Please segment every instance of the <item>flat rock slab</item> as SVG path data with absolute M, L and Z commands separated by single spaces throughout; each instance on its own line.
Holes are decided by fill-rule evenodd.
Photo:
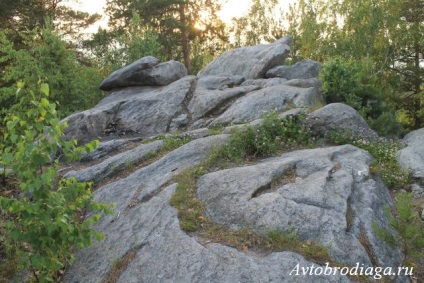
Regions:
M 400 251 L 388 245 L 374 234 L 372 226 L 374 222 L 392 232 L 384 210 L 385 205 L 392 205 L 391 197 L 387 189 L 381 181 L 372 177 L 369 170 L 370 154 L 351 145 L 291 152 L 278 157 L 266 160 L 256 165 L 234 168 L 211 173 L 200 177 L 197 183 L 199 197 L 204 202 L 208 216 L 217 222 L 235 228 L 240 228 L 245 225 L 263 233 L 271 229 L 286 231 L 295 231 L 300 239 L 313 241 L 329 248 L 332 258 L 344 264 L 353 266 L 358 262 L 370 267 L 375 263 L 360 238 L 366 237 L 381 266 L 399 267 L 403 261 Z
M 105 91 L 122 88 L 136 86 L 165 86 L 187 75 L 187 71 L 185 67 L 182 63 L 171 60 L 171 61 L 160 63 L 160 60 L 151 56 L 147 56 L 140 59 L 125 67 L 114 72 L 102 82 L 99 88 Z
M 242 123 L 251 121 L 260 118 L 265 114 L 275 111 L 280 112 L 293 107 L 305 107 L 310 108 L 323 103 L 322 95 L 314 88 L 301 88 L 282 85 L 278 85 L 251 92 L 235 101 L 224 113 L 212 121 L 211 126 L 215 126 L 223 124 L 238 123 Z
M 259 87 L 254 85 L 249 86 L 243 86 L 219 90 L 219 89 L 212 90 L 204 88 L 198 87 L 194 93 L 193 97 L 189 105 L 188 104 L 188 109 L 192 115 L 192 119 L 197 120 L 206 116 L 223 107 L 224 104 L 232 99 L 245 95 L 245 94 L 253 91 L 259 89 Z
M 98 160 L 106 156 L 114 153 L 125 148 L 125 147 L 130 146 L 141 140 L 140 138 L 131 138 L 127 139 L 115 139 L 103 142 L 100 142 L 98 147 L 89 153 L 84 154 L 81 158 L 82 163 L 83 162 L 88 162 Z
M 264 257 L 246 254 L 229 247 L 213 243 L 202 245 L 186 234 L 180 229 L 176 210 L 168 204 L 176 188 L 176 184 L 167 187 L 159 194 L 147 202 L 136 206 L 108 225 L 109 229 L 115 231 L 115 235 L 109 235 L 101 242 L 79 252 L 77 261 L 66 273 L 63 282 L 72 283 L 96 283 L 104 280 L 110 268 L 127 254 L 131 252 L 135 253 L 132 260 L 116 280 L 121 283 L 162 282 L 176 283 L 197 282 L 211 283 L 255 282 L 295 282 L 302 283 L 323 282 L 350 282 L 347 278 L 339 275 L 323 276 L 295 276 L 290 274 L 297 265 L 303 267 L 318 266 L 291 252 L 276 252 Z
M 208 76 L 227 76 L 238 75 L 243 77 L 246 79 L 253 79 L 264 78 L 267 71 L 276 66 L 283 64 L 290 51 L 291 37 L 287 36 L 282 38 L 271 44 L 262 44 L 254 46 L 238 48 L 233 50 L 227 51 L 212 62 L 201 71 L 198 75 L 199 77 Z
M 424 182 L 424 128 L 411 132 L 402 140 L 408 145 L 399 151 L 397 155 L 397 159 L 399 163 L 403 170 L 410 172 L 412 177 L 419 179 Z
M 130 167 L 146 159 L 153 154 L 157 153 L 165 145 L 164 141 L 159 140 L 149 143 L 140 145 L 130 150 L 113 156 L 105 160 L 100 163 L 81 170 L 68 172 L 64 177 L 69 178 L 74 177 L 80 182 L 86 182 L 91 181 L 97 183 L 107 178 L 114 176 L 117 172 L 121 172 L 126 168 Z
M 289 80 L 296 79 L 304 79 L 319 78 L 319 72 L 322 68 L 322 64 L 316 61 L 311 60 L 307 59 L 299 62 L 291 66 L 278 66 L 268 71 L 266 75 L 267 78 L 272 78 L 277 77 L 284 78 Z

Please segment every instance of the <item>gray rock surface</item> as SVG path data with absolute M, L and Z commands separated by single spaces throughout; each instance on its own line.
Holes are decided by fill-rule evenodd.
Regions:
M 305 88 L 313 87 L 318 90 L 321 91 L 322 87 L 322 84 L 320 80 L 316 78 L 312 78 L 308 79 L 294 79 L 284 82 L 284 86 L 285 85 L 296 87 Z
M 178 62 L 172 60 L 167 62 L 160 63 L 160 60 L 151 56 L 147 56 L 142 58 L 127 66 L 114 72 L 102 82 L 99 88 L 104 91 L 108 91 L 125 87 L 136 86 L 165 86 L 187 75 L 187 71 L 184 65 Z
M 128 139 L 121 139 L 111 140 L 103 142 L 100 142 L 98 147 L 89 153 L 83 154 L 82 158 L 81 156 L 81 161 L 86 162 L 97 160 L 102 158 L 108 155 L 123 149 L 141 140 L 139 138 L 135 138 L 131 139 L 132 138 Z
M 361 137 L 374 139 L 378 137 L 377 133 L 371 129 L 365 121 L 356 110 L 349 106 L 341 103 L 334 103 L 325 106 L 309 114 L 307 118 L 307 125 L 310 126 L 314 134 L 323 136 L 335 131 L 349 132 Z
M 107 237 L 102 241 L 97 243 L 92 247 L 80 251 L 77 255 L 79 259 L 69 270 L 64 282 L 97 282 L 102 281 L 112 264 L 123 256 L 131 249 L 140 245 L 148 239 L 147 235 L 154 236 L 160 234 L 161 230 L 156 230 L 158 224 L 165 220 L 160 217 L 160 212 L 165 206 L 172 210 L 168 203 L 169 197 L 168 194 L 165 201 L 153 197 L 161 192 L 164 185 L 175 176 L 190 167 L 197 165 L 204 160 L 212 149 L 223 144 L 228 139 L 229 135 L 217 135 L 193 141 L 173 151 L 157 161 L 132 173 L 127 177 L 95 190 L 95 201 L 110 203 L 115 203 L 115 215 L 104 216 L 94 227 L 104 233 Z M 148 230 L 149 223 L 157 223 Z M 178 222 L 175 211 L 173 221 Z M 162 202 L 160 206 L 157 201 Z
M 82 182 L 86 182 L 91 181 L 97 183 L 107 178 L 114 176 L 117 172 L 121 172 L 125 169 L 146 159 L 153 154 L 157 153 L 165 145 L 165 141 L 156 141 L 149 143 L 140 145 L 130 150 L 113 156 L 105 160 L 100 163 L 81 170 L 68 172 L 64 177 L 66 178 L 75 177 L 78 181 Z
M 299 62 L 291 66 L 278 66 L 270 70 L 266 74 L 266 78 L 272 78 L 276 77 L 285 78 L 289 80 L 296 79 L 302 79 L 319 78 L 319 72 L 322 66 L 322 64 L 318 62 L 308 59 Z
M 256 85 L 261 88 L 266 88 L 281 85 L 288 81 L 286 80 L 288 79 L 278 78 L 274 78 L 270 79 L 251 79 L 244 81 L 241 85 L 241 86 Z
M 288 109 L 291 107 L 306 107 L 310 108 L 323 103 L 323 97 L 313 88 L 299 88 L 282 85 L 277 85 L 277 86 L 261 89 L 250 93 L 242 97 L 236 101 L 220 116 L 213 120 L 211 126 L 223 124 L 248 122 L 260 118 L 265 114 L 274 111 L 283 111 Z
M 334 282 L 350 282 L 347 278 L 339 275 L 327 276 L 289 276 L 290 272 L 298 265 L 306 268 L 315 264 L 309 262 L 299 255 L 289 252 L 276 252 L 264 257 L 242 253 L 232 248 L 217 244 L 211 243 L 203 245 L 180 230 L 176 210 L 169 205 L 169 201 L 176 188 L 175 184 L 167 187 L 158 195 L 153 197 L 149 202 L 142 203 L 130 209 L 119 218 L 107 225 L 110 230 L 119 231 L 115 237 L 108 237 L 102 242 L 80 252 L 79 257 L 84 257 L 88 264 L 82 265 L 75 264 L 67 273 L 63 281 L 71 283 L 90 283 L 101 282 L 105 277 L 111 265 L 131 251 L 135 251 L 136 255 L 118 279 L 120 283 L 159 282 L 179 283 L 194 282 L 214 282 L 218 283 L 249 282 L 296 282 L 301 283 L 318 282 L 327 283 L 329 279 Z
M 276 66 L 283 64 L 290 51 L 290 46 L 292 41 L 291 37 L 287 36 L 280 39 L 273 43 L 240 48 L 228 51 L 223 54 L 208 65 L 198 74 L 199 77 L 208 76 L 224 76 L 239 75 L 249 79 L 264 78 L 267 71 Z
M 231 88 L 237 85 L 240 85 L 245 79 L 244 77 L 240 76 L 229 76 L 225 77 L 221 76 L 205 76 L 199 78 L 197 87 L 199 88 L 211 90 L 222 90 L 227 88 Z
M 108 125 L 114 122 L 114 118 L 122 103 L 123 102 L 113 102 L 108 104 L 93 108 L 82 112 L 76 113 L 63 119 L 62 122 L 67 123 L 68 127 L 64 130 L 64 134 L 67 139 L 76 139 L 81 143 L 85 143 L 98 138 L 102 134 L 104 129 L 106 129 Z
M 329 248 L 332 257 L 342 263 L 353 266 L 358 262 L 370 267 L 375 263 L 360 238 L 366 236 L 381 266 L 399 266 L 403 260 L 400 251 L 389 246 L 375 235 L 372 226 L 374 222 L 391 231 L 390 225 L 384 212 L 384 205 L 392 205 L 390 195 L 383 183 L 370 175 L 369 166 L 371 159 L 369 154 L 353 146 L 343 146 L 290 152 L 281 156 L 266 160 L 256 165 L 240 167 L 219 171 L 202 176 L 197 183 L 199 197 L 205 204 L 208 215 L 217 222 L 236 228 L 246 225 L 262 232 L 272 229 L 287 231 L 294 230 L 300 239 L 313 241 Z
M 232 99 L 242 96 L 259 88 L 258 86 L 253 85 L 251 86 L 236 87 L 227 89 L 219 90 L 210 90 L 202 88 L 197 88 L 189 105 L 188 104 L 188 108 L 194 120 L 197 120 L 206 116 L 213 112 L 222 108 L 224 103 Z
M 95 107 L 89 110 L 72 115 L 63 120 L 70 125 L 65 130 L 65 136 L 69 139 L 77 139 L 78 141 L 85 142 L 97 138 L 110 124 L 114 123 L 117 131 L 126 131 L 137 132 L 142 137 L 147 137 L 167 132 L 173 119 L 184 113 L 183 102 L 190 92 L 192 87 L 196 80 L 195 77 L 188 76 L 165 87 L 155 88 L 139 88 L 131 89 L 130 94 L 127 99 L 119 92 L 112 94 L 115 98 L 105 98 L 108 102 L 101 102 Z
M 403 140 L 407 146 L 399 151 L 397 155 L 397 159 L 399 163 L 403 170 L 410 172 L 412 177 L 419 179 L 424 182 L 424 128 L 417 130 L 412 132 L 405 136 Z

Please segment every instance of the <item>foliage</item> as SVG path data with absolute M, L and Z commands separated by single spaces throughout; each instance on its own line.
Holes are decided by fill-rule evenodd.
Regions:
M 422 260 L 423 259 L 424 239 L 424 227 L 419 215 L 413 205 L 413 195 L 410 193 L 401 193 L 396 196 L 396 216 L 393 216 L 388 208 L 386 208 L 386 213 L 389 219 L 391 226 L 395 228 L 400 238 L 396 237 L 388 231 L 380 227 L 377 223 L 373 223 L 373 227 L 377 235 L 388 243 L 392 245 L 400 244 L 406 257 L 405 263 L 412 266 L 417 259 Z
M 276 19 L 275 15 L 278 2 L 277 0 L 254 0 L 251 5 L 246 15 L 232 19 L 232 25 L 231 30 L 235 39 L 235 47 L 256 45 L 265 41 L 268 42 L 272 42 L 284 36 L 282 28 L 282 19 Z
M 397 136 L 401 133 L 402 129 L 400 125 L 396 120 L 395 115 L 390 115 L 396 110 L 386 101 L 388 97 L 382 97 L 383 90 L 375 86 L 368 75 L 369 71 L 366 62 L 344 62 L 340 59 L 334 59 L 325 63 L 320 73 L 320 77 L 323 84 L 323 90 L 327 103 L 341 102 L 349 105 L 359 112 L 378 133 L 383 136 L 392 135 Z
M 94 141 L 82 147 L 76 148 L 76 141 L 62 141 L 62 134 L 66 125 L 59 122 L 54 104 L 48 102 L 49 88 L 47 84 L 41 83 L 38 93 L 24 88 L 23 82 L 18 84 L 18 92 L 31 97 L 31 104 L 25 114 L 12 116 L 7 121 L 7 130 L 3 135 L 0 164 L 13 171 L 12 176 L 2 176 L 3 184 L 16 183 L 16 189 L 20 192 L 17 196 L 6 197 L 0 196 L 0 206 L 2 211 L 7 214 L 6 235 L 0 239 L 0 246 L 8 241 L 12 241 L 16 253 L 14 257 L 20 262 L 17 267 L 20 271 L 29 268 L 38 281 L 45 282 L 52 282 L 60 269 L 73 262 L 73 249 L 75 245 L 79 248 L 89 245 L 93 237 L 101 240 L 103 235 L 93 230 L 89 227 L 100 218 L 99 212 L 112 212 L 106 204 L 92 202 L 91 183 L 80 183 L 75 178 L 65 179 L 60 179 L 57 172 L 59 168 L 59 158 L 68 161 L 78 160 L 83 152 L 92 150 L 98 145 L 98 141 Z M 84 214 L 87 210 L 94 215 L 84 221 Z M 61 153 L 57 158 L 56 153 Z
M 340 1 L 336 0 L 300 0 L 297 5 L 292 7 L 293 11 L 288 18 L 291 29 L 295 36 L 294 56 L 298 59 L 309 58 L 324 62 L 339 57 L 347 61 L 366 62 L 366 81 L 361 81 L 368 87 L 381 89 L 384 101 L 390 106 L 395 106 L 397 111 L 402 112 L 404 125 L 412 129 L 422 127 L 424 120 L 421 110 L 423 103 L 422 92 L 424 80 L 423 69 L 419 62 L 424 56 L 422 47 L 424 43 L 424 5 L 422 0 L 366 0 L 361 2 L 349 0 Z M 356 104 L 360 101 L 356 97 L 349 94 L 350 104 Z
M 297 147 L 307 146 L 311 144 L 313 139 L 310 130 L 302 124 L 303 115 L 299 115 L 295 116 L 291 115 L 282 119 L 275 112 L 265 117 L 263 124 L 256 128 L 249 126 L 244 129 L 239 129 L 235 131 L 227 145 L 221 149 L 219 155 L 234 162 L 239 162 L 245 158 L 269 156 L 281 150 Z
M 64 116 L 76 111 L 90 107 L 97 103 L 102 94 L 97 87 L 101 80 L 100 74 L 96 68 L 90 66 L 88 61 L 78 61 L 76 52 L 68 48 L 67 44 L 48 28 L 43 29 L 34 29 L 28 34 L 22 34 L 26 48 L 20 49 L 15 46 L 13 42 L 9 41 L 5 33 L 0 32 L 0 63 L 7 63 L 4 72 L 0 73 L 0 117 L 4 117 L 6 113 L 22 111 L 31 98 L 24 95 L 16 96 L 16 83 L 22 79 L 26 81 L 29 86 L 35 87 L 40 79 L 47 81 L 51 88 L 50 99 L 60 105 L 58 109 L 60 116 Z
M 22 32 L 26 30 L 31 30 L 37 28 L 41 28 L 44 24 L 47 17 L 54 25 L 54 30 L 61 35 L 66 35 L 76 37 L 81 36 L 81 31 L 100 19 L 100 14 L 91 14 L 84 12 L 73 10 L 69 5 L 65 5 L 68 0 L 2 0 L 0 4 L 0 31 L 7 31 L 8 35 L 14 43 L 20 42 Z
M 144 30 L 149 30 L 158 35 L 158 40 L 163 49 L 163 56 L 168 60 L 174 59 L 175 60 L 183 61 L 189 72 L 192 73 L 191 66 L 191 43 L 196 39 L 206 46 L 214 43 L 216 39 L 221 40 L 225 40 L 224 33 L 224 25 L 217 15 L 220 8 L 218 1 L 203 0 L 199 1 L 190 0 L 186 1 L 173 0 L 169 1 L 142 1 L 112 0 L 107 3 L 106 13 L 110 16 L 110 25 L 114 31 L 128 30 L 131 19 L 135 13 L 141 20 L 140 28 Z
M 422 223 L 419 215 L 413 207 L 412 202 L 413 195 L 410 193 L 403 193 L 397 195 L 396 200 L 396 208 L 398 217 L 391 217 L 390 220 L 391 224 L 398 232 L 401 236 L 403 243 L 404 253 L 412 258 L 423 257 L 422 251 L 424 248 L 424 227 Z
M 83 46 L 89 50 L 94 57 L 94 59 L 101 70 L 101 73 L 105 76 L 109 75 L 111 72 L 130 64 L 139 59 L 146 56 L 152 56 L 164 60 L 163 52 L 163 48 L 159 41 L 159 37 L 157 33 L 151 30 L 145 29 L 142 24 L 142 21 L 137 13 L 132 15 L 128 29 L 119 32 L 110 32 L 106 30 L 100 29 L 93 35 L 91 39 L 84 41 Z
M 375 140 L 364 138 L 358 138 L 351 134 L 351 133 L 339 131 L 335 131 L 326 138 L 331 142 L 337 144 L 351 144 L 367 151 L 375 158 L 378 164 L 372 164 L 372 171 L 375 173 L 380 174 L 384 182 L 389 188 L 394 190 L 407 189 L 409 186 L 409 174 L 401 169 L 396 159 L 397 152 L 403 147 L 403 144 L 399 141 L 382 138 Z

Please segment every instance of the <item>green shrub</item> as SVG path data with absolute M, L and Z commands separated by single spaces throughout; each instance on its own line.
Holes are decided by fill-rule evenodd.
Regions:
M 299 148 L 307 146 L 311 144 L 313 140 L 312 135 L 309 129 L 303 125 L 302 121 L 305 115 L 291 115 L 282 119 L 275 112 L 265 117 L 263 124 L 256 128 L 249 126 L 243 129 L 237 129 L 232 135 L 227 145 L 221 149 L 220 154 L 223 157 L 235 162 L 239 162 L 247 158 L 263 157 L 270 156 L 280 151 L 295 148 Z
M 411 193 L 401 193 L 396 196 L 396 209 L 397 213 L 396 217 L 391 214 L 389 209 L 386 207 L 386 213 L 389 219 L 391 226 L 396 229 L 400 237 L 399 239 L 386 230 L 380 227 L 375 223 L 373 223 L 373 227 L 378 236 L 388 243 L 392 245 L 400 244 L 406 257 L 406 264 L 412 264 L 416 260 L 423 260 L 424 256 L 422 252 L 424 248 L 424 227 L 417 211 L 414 209 L 412 200 L 413 196 Z
M 404 252 L 405 254 L 414 258 L 424 257 L 423 256 L 422 252 L 424 248 L 424 227 L 422 223 L 419 215 L 413 207 L 412 201 L 413 195 L 410 193 L 401 193 L 396 196 L 396 205 L 398 217 L 390 217 L 390 222 L 392 226 L 396 229 L 401 236 L 403 242 Z
M 366 119 L 370 126 L 382 136 L 399 136 L 402 132 L 401 124 L 396 120 L 396 116 L 392 114 L 396 111 L 391 103 L 392 97 L 388 96 L 386 90 L 376 87 L 377 82 L 371 80 L 369 76 L 369 65 L 365 62 L 346 62 L 339 59 L 335 59 L 325 63 L 320 73 L 320 77 L 323 84 L 323 90 L 327 103 L 332 103 L 339 102 L 347 104 L 359 112 L 364 119 Z
M 32 98 L 31 105 L 25 115 L 11 117 L 6 123 L 7 129 L 3 136 L 0 163 L 6 168 L 12 169 L 13 176 L 3 176 L 4 183 L 16 184 L 15 189 L 18 193 L 10 197 L 0 196 L 0 208 L 5 213 L 6 233 L 0 240 L 0 246 L 12 242 L 15 249 L 14 256 L 18 261 L 17 271 L 29 269 L 38 282 L 53 282 L 58 271 L 73 262 L 73 251 L 74 247 L 80 248 L 90 244 L 93 237 L 101 239 L 103 235 L 93 230 L 89 227 L 99 219 L 100 215 L 96 214 L 89 218 L 84 220 L 84 214 L 87 210 L 91 213 L 106 212 L 111 212 L 110 207 L 93 201 L 93 196 L 91 192 L 91 183 L 79 183 L 75 178 L 65 179 L 60 179 L 57 172 L 59 168 L 59 157 L 67 161 L 73 161 L 79 159 L 82 153 L 94 149 L 99 141 L 90 142 L 84 148 L 76 147 L 76 141 L 62 141 L 62 134 L 66 125 L 60 123 L 55 108 L 55 104 L 48 102 L 49 88 L 47 84 L 40 84 L 40 91 L 36 93 L 30 90 L 22 94 L 24 85 L 20 82 L 18 89 L 22 91 L 19 95 L 26 95 Z
M 0 32 L 0 115 L 1 119 L 12 112 L 18 113 L 25 110 L 25 104 L 29 102 L 26 96 L 16 96 L 16 84 L 21 80 L 25 80 L 26 84 L 35 89 L 40 79 L 48 83 L 50 87 L 49 99 L 57 104 L 58 116 L 63 117 L 77 111 L 92 107 L 102 98 L 103 94 L 97 87 L 102 80 L 99 70 L 93 67 L 89 59 L 79 54 L 49 28 L 31 30 L 21 34 L 24 40 L 22 46 L 11 41 L 4 32 Z

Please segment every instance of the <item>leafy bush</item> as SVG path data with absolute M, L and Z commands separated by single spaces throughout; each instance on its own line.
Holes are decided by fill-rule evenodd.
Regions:
M 373 129 L 383 136 L 399 136 L 402 132 L 402 127 L 396 120 L 395 115 L 391 114 L 395 112 L 394 107 L 389 103 L 392 98 L 387 96 L 384 90 L 377 88 L 366 74 L 369 71 L 366 63 L 358 62 L 344 62 L 339 59 L 335 59 L 326 63 L 321 71 L 320 76 L 323 83 L 323 89 L 327 103 L 341 102 L 350 106 L 359 112 L 367 121 Z
M 309 145 L 312 141 L 312 135 L 309 129 L 305 127 L 302 123 L 304 116 L 302 115 L 293 116 L 291 115 L 282 119 L 277 116 L 279 115 L 274 113 L 266 116 L 263 123 L 259 127 L 255 128 L 250 126 L 243 129 L 236 130 L 231 137 L 230 141 L 222 150 L 221 154 L 222 156 L 231 160 L 237 162 L 249 157 L 258 157 L 269 156 L 276 153 L 280 150 L 289 149 L 293 147 L 300 147 Z
M 15 185 L 16 194 L 8 197 L 0 196 L 0 207 L 6 223 L 5 235 L 0 240 L 0 246 L 13 243 L 15 253 L 14 258 L 18 260 L 17 270 L 30 269 L 38 281 L 45 282 L 53 282 L 57 272 L 73 261 L 73 249 L 75 245 L 80 248 L 90 244 L 93 237 L 101 239 L 103 235 L 93 230 L 89 227 L 99 219 L 100 215 L 96 214 L 89 218 L 84 220 L 84 215 L 87 210 L 91 213 L 106 212 L 111 212 L 111 207 L 92 201 L 91 183 L 81 183 L 74 179 L 60 179 L 57 172 L 59 168 L 59 157 L 67 161 L 77 160 L 83 152 L 92 150 L 98 145 L 97 140 L 88 144 L 83 148 L 75 146 L 77 141 L 62 141 L 62 134 L 66 125 L 60 123 L 54 104 L 48 102 L 49 88 L 47 84 L 40 84 L 40 91 L 36 93 L 30 90 L 23 90 L 24 84 L 20 83 L 18 87 L 22 94 L 31 97 L 31 105 L 25 115 L 11 117 L 6 124 L 7 128 L 2 141 L 3 146 L 0 150 L 0 164 L 14 172 L 11 176 L 3 176 L 3 182 L 11 186 Z
M 25 104 L 29 102 L 25 96 L 16 96 L 16 85 L 18 81 L 25 80 L 26 84 L 34 88 L 38 87 L 37 83 L 40 79 L 48 83 L 50 87 L 50 100 L 58 104 L 57 109 L 59 117 L 63 117 L 77 111 L 94 106 L 102 98 L 102 93 L 97 87 L 101 81 L 100 71 L 91 66 L 91 62 L 73 49 L 48 28 L 43 29 L 35 29 L 21 35 L 25 41 L 20 45 L 11 41 L 4 32 L 0 32 L 0 117 L 4 118 L 8 113 L 25 111 Z

